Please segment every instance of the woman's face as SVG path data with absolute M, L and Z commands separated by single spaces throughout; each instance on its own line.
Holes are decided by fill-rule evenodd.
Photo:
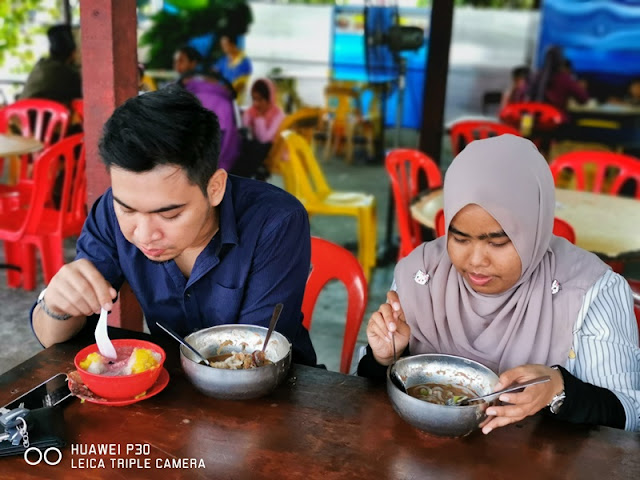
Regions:
M 486 294 L 499 294 L 511 288 L 520 279 L 522 267 L 520 258 L 513 244 L 500 225 L 491 215 L 478 205 L 470 204 L 461 209 L 454 217 L 450 223 L 447 245 L 448 253 L 453 265 L 475 292 Z
M 268 109 L 269 105 L 268 101 L 262 96 L 255 91 L 251 93 L 253 105 L 256 110 L 262 115 L 264 115 Z

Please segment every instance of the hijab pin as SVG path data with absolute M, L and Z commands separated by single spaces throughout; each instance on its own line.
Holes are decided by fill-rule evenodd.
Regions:
M 551 291 L 552 295 L 554 295 L 558 293 L 561 289 L 561 286 L 559 282 L 555 279 L 554 279 L 551 286 Z
M 425 285 L 429 280 L 430 279 L 430 275 L 429 274 L 422 271 L 423 270 L 418 270 L 415 275 L 414 277 L 414 281 L 419 284 L 421 285 Z

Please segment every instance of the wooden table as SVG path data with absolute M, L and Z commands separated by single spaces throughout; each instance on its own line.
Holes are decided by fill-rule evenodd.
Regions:
M 495 431 L 486 437 L 478 431 L 464 438 L 446 439 L 428 436 L 408 425 L 394 412 L 383 387 L 361 378 L 294 365 L 287 380 L 269 396 L 249 401 L 220 401 L 199 394 L 183 376 L 178 360 L 177 345 L 159 340 L 168 353 L 166 364 L 171 376 L 169 386 L 157 396 L 127 407 L 107 407 L 71 400 L 64 408 L 68 446 L 62 450 L 63 458 L 60 464 L 28 466 L 21 456 L 0 458 L 0 476 L 4 479 L 46 478 L 50 479 L 127 478 L 313 479 L 493 479 L 640 478 L 640 434 L 602 427 L 577 426 L 538 416 Z M 92 340 L 86 337 L 47 349 L 0 377 L 0 405 L 54 374 L 70 370 L 75 353 Z M 80 445 L 116 444 L 120 446 L 121 454 L 91 455 L 76 453 Z M 167 459 L 188 459 L 205 468 L 179 469 L 165 467 Z M 111 329 L 112 338 L 123 336 L 145 338 L 144 334 Z M 136 444 L 148 454 L 126 453 L 127 446 Z M 87 463 L 97 464 L 104 461 L 104 468 L 88 469 Z M 151 468 L 137 469 L 148 461 Z M 124 461 L 138 463 L 127 468 Z
M 630 198 L 557 188 L 556 193 L 556 216 L 570 223 L 576 234 L 576 244 L 584 249 L 604 256 L 610 259 L 640 255 L 640 201 Z M 419 198 L 411 207 L 412 217 L 428 228 L 434 228 L 434 218 L 437 211 L 443 207 L 442 190 L 436 190 Z
M 7 181 L 8 184 L 12 185 L 16 183 L 19 170 L 19 156 L 37 152 L 43 148 L 43 144 L 39 141 L 31 137 L 26 137 L 18 135 L 4 134 L 0 134 L 0 158 L 4 157 L 11 158 Z

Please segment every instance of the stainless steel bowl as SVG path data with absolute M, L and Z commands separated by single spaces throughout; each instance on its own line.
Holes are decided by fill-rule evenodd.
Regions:
M 452 355 L 438 354 L 422 354 L 400 359 L 387 370 L 387 391 L 394 409 L 402 418 L 416 428 L 433 435 L 449 437 L 457 437 L 467 435 L 477 428 L 486 416 L 485 411 L 489 404 L 482 402 L 466 406 L 449 406 L 430 403 L 411 396 L 403 392 L 393 384 L 389 376 L 392 370 L 398 373 L 406 388 L 425 383 L 449 384 L 464 387 L 479 395 L 490 393 L 498 380 L 498 376 L 487 367 L 475 361 Z
M 198 363 L 197 357 L 186 347 L 180 345 L 180 356 L 182 368 L 190 381 L 200 392 L 215 398 L 237 400 L 256 398 L 270 393 L 286 376 L 291 363 L 291 343 L 281 334 L 274 330 L 266 350 L 266 357 L 274 363 L 257 368 L 242 370 L 230 370 L 214 368 Z M 262 348 L 263 342 L 267 332 L 267 328 L 251 325 L 234 324 L 211 327 L 192 333 L 184 339 L 207 358 L 219 354 L 243 351 L 242 344 L 246 344 L 244 351 L 249 353 Z M 227 340 L 231 340 L 231 344 L 219 350 L 219 346 Z

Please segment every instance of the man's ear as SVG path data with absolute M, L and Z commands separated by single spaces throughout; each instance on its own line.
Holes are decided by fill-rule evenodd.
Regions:
M 223 169 L 219 169 L 210 177 L 207 187 L 207 196 L 211 205 L 216 208 L 221 202 L 224 196 L 226 188 L 226 183 L 228 176 L 227 172 Z

